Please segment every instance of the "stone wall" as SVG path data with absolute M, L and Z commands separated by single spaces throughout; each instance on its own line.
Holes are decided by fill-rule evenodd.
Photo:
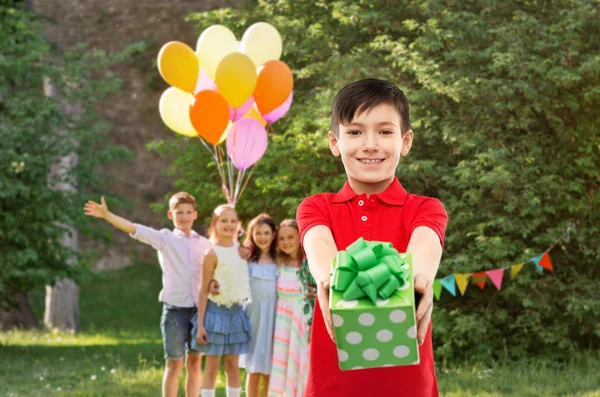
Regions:
M 153 64 L 160 48 L 164 43 L 174 40 L 182 41 L 194 48 L 198 35 L 192 23 L 184 20 L 189 13 L 241 4 L 239 0 L 222 1 L 212 0 L 193 1 L 189 0 L 106 0 L 102 1 L 82 0 L 33 0 L 33 10 L 43 18 L 46 38 L 64 50 L 82 41 L 92 48 L 100 48 L 112 53 L 117 53 L 133 42 L 148 40 L 151 44 L 141 63 L 117 66 L 114 71 L 123 81 L 123 90 L 97 106 L 102 117 L 112 124 L 106 136 L 112 143 L 126 147 L 133 153 L 133 160 L 127 165 L 112 166 L 107 167 L 111 177 L 105 192 L 122 196 L 134 202 L 134 208 L 121 214 L 132 221 L 156 227 L 169 226 L 169 220 L 150 209 L 149 204 L 163 199 L 168 192 L 173 192 L 172 179 L 164 173 L 171 159 L 160 157 L 148 151 L 144 145 L 155 139 L 169 139 L 173 134 L 164 127 L 158 112 L 158 102 L 162 91 L 168 87 L 162 80 Z M 137 261 L 156 263 L 156 253 L 149 247 L 135 242 L 125 234 L 117 231 L 115 235 L 116 245 L 108 247 L 96 242 L 82 240 L 82 247 L 100 249 L 103 254 L 94 265 L 97 270 L 124 266 Z

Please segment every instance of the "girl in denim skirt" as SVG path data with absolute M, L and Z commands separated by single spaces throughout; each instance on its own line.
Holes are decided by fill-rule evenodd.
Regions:
M 238 217 L 234 207 L 230 205 L 220 205 L 214 211 L 209 230 L 210 240 L 218 260 L 216 265 L 204 266 L 202 283 L 198 305 L 198 313 L 193 332 L 196 337 L 193 345 L 194 349 L 206 354 L 205 373 L 202 380 L 201 397 L 214 397 L 216 380 L 220 367 L 221 357 L 223 357 L 227 381 L 227 397 L 239 397 L 241 393 L 239 363 L 239 355 L 247 353 L 251 334 L 250 322 L 243 306 L 250 298 L 249 274 L 247 261 L 239 257 L 237 240 L 239 225 Z M 209 295 L 209 282 L 214 278 L 219 286 L 219 295 Z

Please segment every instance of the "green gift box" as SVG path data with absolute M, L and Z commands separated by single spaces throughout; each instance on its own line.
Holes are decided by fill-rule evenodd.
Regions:
M 411 254 L 400 254 L 393 248 L 391 243 L 366 241 L 361 238 L 344 250 L 339 252 L 333 263 L 333 275 L 330 293 L 330 307 L 335 331 L 340 369 L 347 370 L 392 366 L 419 365 L 419 352 L 416 331 L 415 302 Z

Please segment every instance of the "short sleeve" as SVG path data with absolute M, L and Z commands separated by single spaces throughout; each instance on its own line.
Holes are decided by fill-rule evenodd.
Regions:
M 331 224 L 327 209 L 327 204 L 323 197 L 319 195 L 308 197 L 302 201 L 297 210 L 296 217 L 300 232 L 300 240 L 302 245 L 304 235 L 312 228 L 319 225 L 323 225 L 327 227 L 331 230 Z
M 423 226 L 428 227 L 434 231 L 439 237 L 442 248 L 444 247 L 444 240 L 446 227 L 448 219 L 447 213 L 442 203 L 437 199 L 431 198 L 427 198 L 419 204 L 416 213 L 416 215 L 410 227 L 410 231 L 409 235 L 411 235 L 417 227 Z

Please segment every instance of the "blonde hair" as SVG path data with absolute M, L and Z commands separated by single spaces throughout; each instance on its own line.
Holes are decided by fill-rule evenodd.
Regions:
M 278 231 L 280 231 L 282 227 L 291 227 L 295 229 L 299 232 L 299 227 L 296 221 L 292 219 L 285 219 L 280 223 Z M 277 263 L 282 264 L 287 261 L 292 259 L 292 256 L 282 252 L 278 247 L 277 252 Z M 299 262 L 301 262 L 303 258 L 303 253 L 302 248 L 300 243 L 298 249 L 296 253 L 296 257 Z
M 190 204 L 194 207 L 194 211 L 195 209 L 196 200 L 193 196 L 186 192 L 179 192 L 175 194 L 169 199 L 169 210 L 173 210 L 176 209 L 177 205 L 182 204 Z
M 232 210 L 237 214 L 234 206 L 230 204 L 223 204 L 218 206 L 214 209 L 210 224 L 208 231 L 209 239 L 213 242 L 217 242 L 217 237 L 216 233 L 215 226 L 221 214 L 226 210 Z

